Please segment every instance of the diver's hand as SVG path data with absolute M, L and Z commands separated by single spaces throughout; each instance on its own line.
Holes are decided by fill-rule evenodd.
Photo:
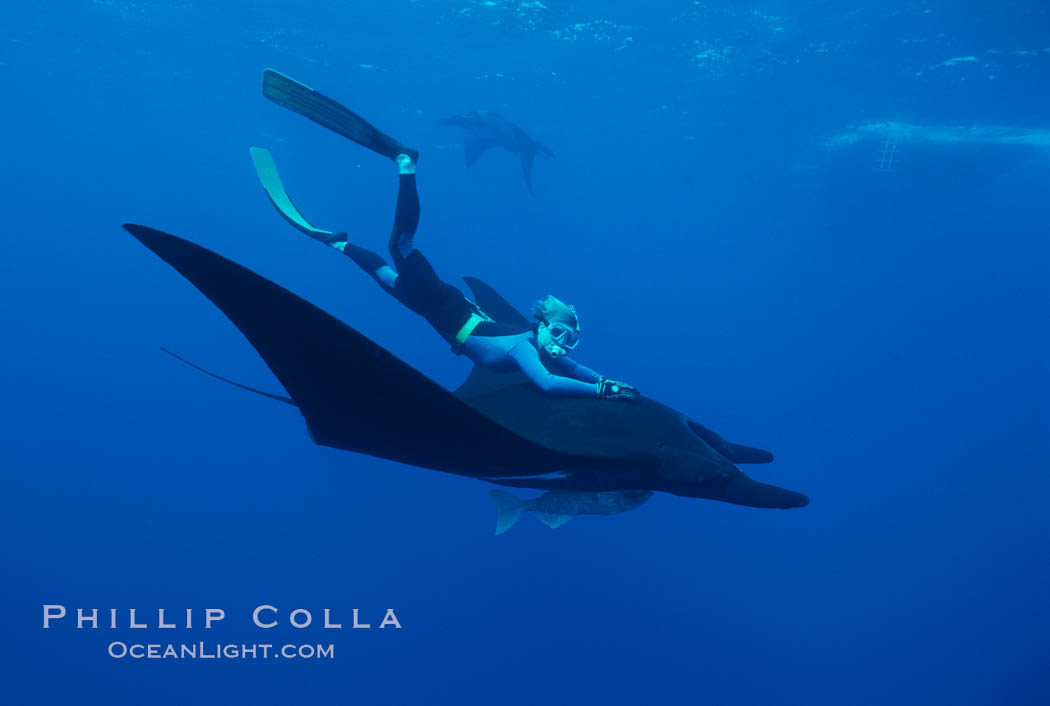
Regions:
M 598 392 L 599 396 L 605 399 L 633 399 L 639 397 L 640 393 L 635 387 L 619 381 L 608 379 L 603 376 L 598 383 Z

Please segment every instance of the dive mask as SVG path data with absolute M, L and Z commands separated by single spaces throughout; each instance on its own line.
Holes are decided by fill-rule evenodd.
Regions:
M 579 344 L 579 332 L 573 328 L 561 323 L 555 323 L 548 326 L 548 331 L 552 340 L 566 350 L 572 350 Z

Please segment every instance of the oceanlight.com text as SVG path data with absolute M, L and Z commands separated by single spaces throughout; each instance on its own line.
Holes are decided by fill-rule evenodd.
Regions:
M 216 643 L 199 642 L 195 643 L 127 643 L 115 641 L 110 643 L 107 650 L 110 657 L 117 659 L 169 659 L 173 660 L 186 659 L 226 659 L 231 660 L 246 659 L 334 659 L 334 644 L 288 644 L 276 646 L 272 644 Z

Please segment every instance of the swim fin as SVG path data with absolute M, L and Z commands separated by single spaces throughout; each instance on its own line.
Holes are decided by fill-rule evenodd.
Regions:
M 307 86 L 285 75 L 270 69 L 265 69 L 263 73 L 263 95 L 270 100 L 311 120 L 393 161 L 400 154 L 407 154 L 414 161 L 418 161 L 418 151 L 407 147 L 380 131 L 363 118 L 339 103 Z
M 284 219 L 294 227 L 312 238 L 327 244 L 348 239 L 346 233 L 337 233 L 317 228 L 307 221 L 294 204 L 286 192 L 270 152 L 264 148 L 251 147 L 249 151 L 258 176 L 266 194 L 271 202 Z

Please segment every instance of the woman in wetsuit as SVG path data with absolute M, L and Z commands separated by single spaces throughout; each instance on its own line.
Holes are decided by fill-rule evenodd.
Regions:
M 399 172 L 399 189 L 393 229 L 388 243 L 393 268 L 375 253 L 350 242 L 346 232 L 336 233 L 315 228 L 298 211 L 284 190 L 268 150 L 252 147 L 251 154 L 266 193 L 280 213 L 297 229 L 347 255 L 401 303 L 426 319 L 445 340 L 475 363 L 496 369 L 519 369 L 546 393 L 627 400 L 639 396 L 635 387 L 603 377 L 567 356 L 579 341 L 579 322 L 575 310 L 551 295 L 533 305 L 533 313 L 539 323 L 527 329 L 494 321 L 453 286 L 441 280 L 413 241 L 421 214 L 415 176 L 418 153 L 377 129 L 350 109 L 283 74 L 267 69 L 264 73 L 263 94 L 271 100 L 310 119 L 359 144 L 396 162 Z
M 420 215 L 414 159 L 403 152 L 396 157 L 399 170 L 399 189 L 393 229 L 389 241 L 389 250 L 395 267 L 390 266 L 377 254 L 341 238 L 328 241 L 329 245 L 345 254 L 376 280 L 380 286 L 408 308 L 425 318 L 442 337 L 475 363 L 496 369 L 518 368 L 545 393 L 612 398 L 634 398 L 638 393 L 634 387 L 604 377 L 567 356 L 579 341 L 579 321 L 574 309 L 550 295 L 533 306 L 533 314 L 539 321 L 535 327 L 524 329 L 493 321 L 455 287 L 441 280 L 427 260 L 415 245 L 414 238 Z

